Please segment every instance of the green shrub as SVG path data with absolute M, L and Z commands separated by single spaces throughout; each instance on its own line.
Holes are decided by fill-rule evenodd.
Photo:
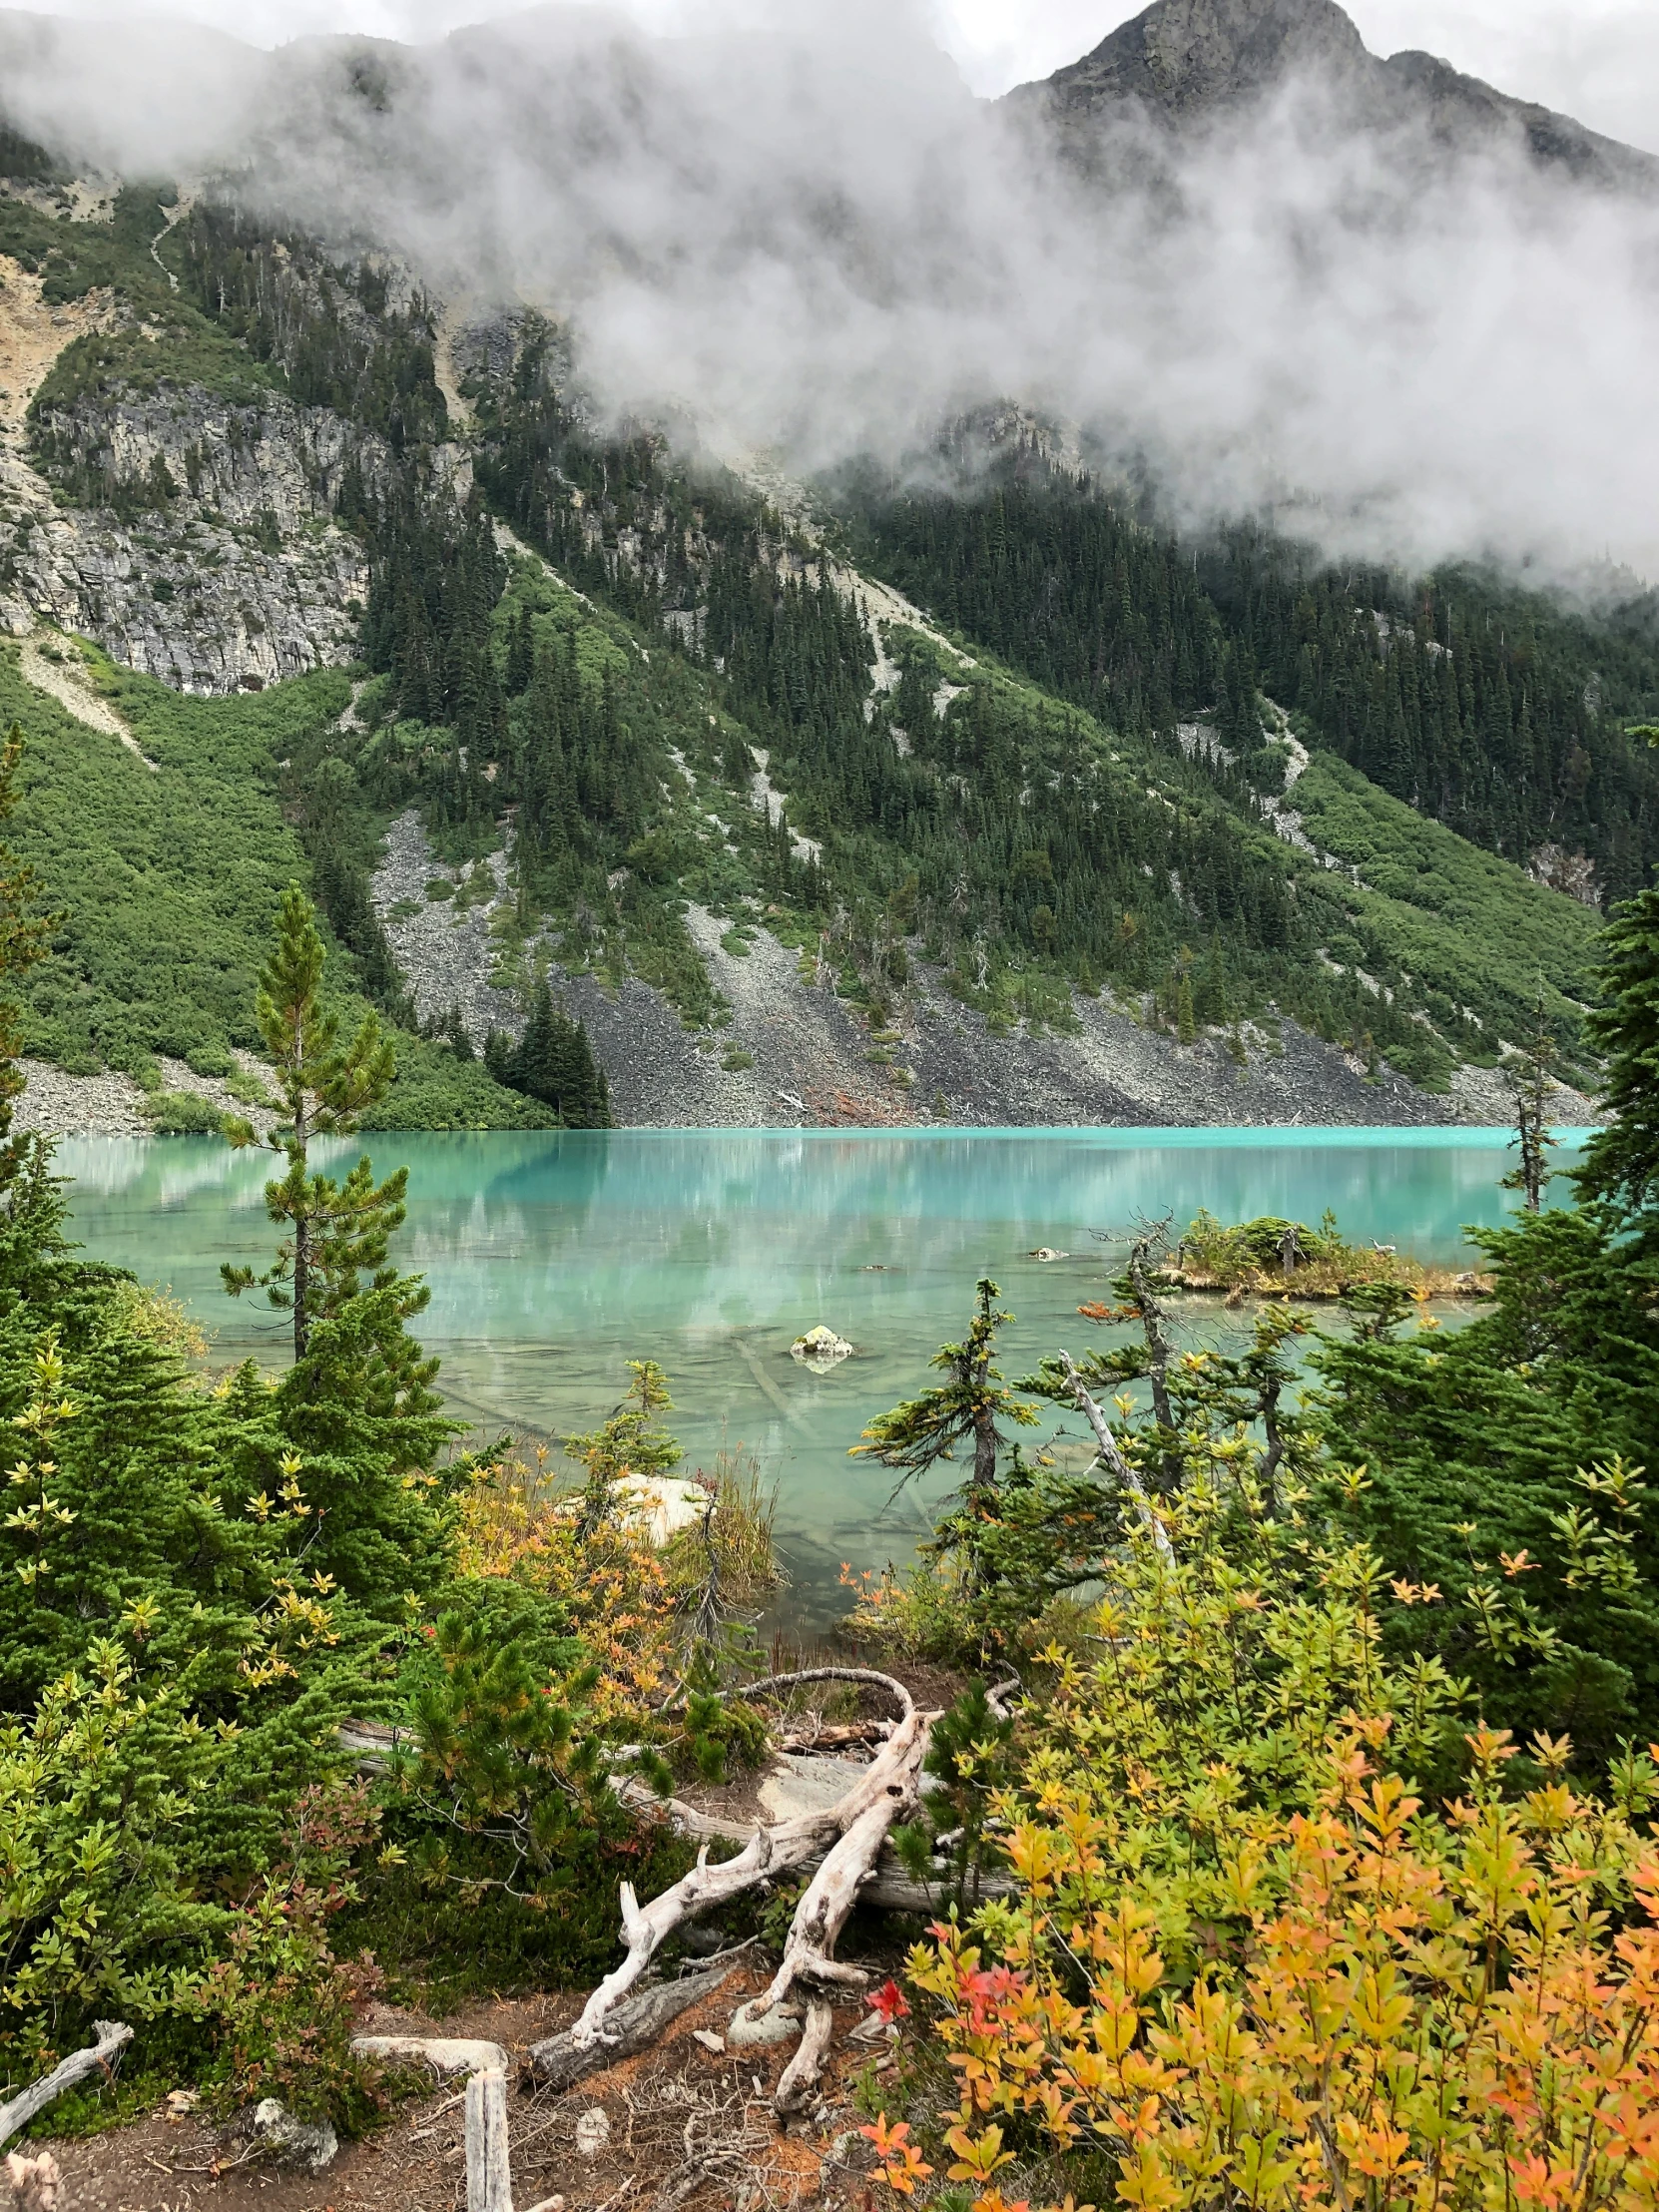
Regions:
M 222 1134 L 225 1126 L 225 1111 L 211 1100 L 194 1093 L 162 1091 L 146 1099 L 144 1108 L 157 1135 L 183 1135 Z

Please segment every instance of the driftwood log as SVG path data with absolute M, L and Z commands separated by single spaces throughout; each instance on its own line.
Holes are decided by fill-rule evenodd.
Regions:
M 764 1998 L 752 2008 L 756 2017 L 777 2006 L 799 1984 L 808 1997 L 807 2023 L 799 2048 L 780 2081 L 775 2104 L 782 2115 L 801 2109 L 815 2094 L 832 2029 L 830 1989 L 857 1990 L 867 1985 L 867 1974 L 832 1958 L 833 1945 L 862 1889 L 872 1878 L 878 1856 L 895 1821 L 913 1810 L 918 1800 L 922 1766 L 928 1746 L 931 1717 L 914 1713 L 887 1748 L 893 1753 L 909 1731 L 909 1741 L 889 1765 L 879 1796 L 869 1795 L 862 1809 L 846 1824 L 798 1905 L 779 1970 Z
M 489 2067 L 468 2075 L 465 2096 L 465 2133 L 467 2184 L 467 2212 L 512 2212 L 512 2204 L 505 2067 Z
M 399 2036 L 361 2036 L 352 2039 L 352 2051 L 365 2056 L 418 2058 L 430 2063 L 439 2074 L 466 2073 L 465 2108 L 465 2145 L 468 2212 L 512 2212 L 509 2140 L 506 2087 L 509 2059 L 502 2046 L 485 2040 Z
M 934 1715 L 919 1711 L 902 1683 L 871 1670 L 824 1668 L 774 1677 L 744 1688 L 746 1699 L 820 1681 L 844 1681 L 880 1687 L 902 1716 L 873 1760 L 834 1805 L 774 1825 L 739 1832 L 676 1800 L 659 1810 L 690 1834 L 746 1840 L 735 1858 L 710 1867 L 707 1844 L 691 1874 L 642 1908 L 630 1884 L 620 1888 L 626 1956 L 593 1992 L 580 2017 L 565 2034 L 531 2053 L 532 2070 L 541 2078 L 591 2052 L 604 2065 L 643 2040 L 632 2015 L 623 2026 L 620 2011 L 668 1937 L 685 1923 L 783 1874 L 818 1866 L 796 1912 L 780 1972 L 754 2012 L 772 2011 L 799 1985 L 807 2004 L 806 2028 L 779 2090 L 780 2112 L 799 2110 L 815 2089 L 833 2028 L 830 1991 L 862 1987 L 866 1975 L 833 1959 L 834 1941 L 858 1898 L 870 1887 L 891 1827 L 915 1808 Z M 631 1803 L 652 1803 L 624 1786 Z M 919 1903 L 927 1893 L 909 1884 Z
M 0 2107 L 0 2144 L 7 2142 L 61 2094 L 96 2073 L 110 2079 L 114 2057 L 132 2040 L 133 2028 L 122 2022 L 96 2021 L 96 2043 L 68 2056 L 50 2073 Z

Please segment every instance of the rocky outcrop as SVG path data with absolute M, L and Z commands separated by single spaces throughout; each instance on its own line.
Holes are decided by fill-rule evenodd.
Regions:
M 611 989 L 593 974 L 561 972 L 553 939 L 551 979 L 563 1007 L 584 1022 L 621 1124 L 668 1127 L 1141 1126 L 1429 1125 L 1459 1117 L 1453 1103 L 1426 1095 L 1386 1069 L 1371 1078 L 1362 1062 L 1287 1022 L 1243 1032 L 1244 1061 L 1217 1035 L 1184 1047 L 1130 1006 L 1078 996 L 1072 1029 L 993 1028 L 914 953 L 895 1030 L 878 1032 L 795 951 L 753 922 L 741 934 L 746 951 L 721 919 L 693 904 L 686 922 L 722 1002 L 724 1027 L 691 1032 L 661 992 L 634 977 Z M 525 1020 L 519 1001 L 493 978 L 502 944 L 489 925 L 508 899 L 506 860 L 495 854 L 479 900 L 434 858 L 415 815 L 394 823 L 371 892 L 422 1019 L 458 1014 L 476 1046 L 493 1026 L 517 1035 Z M 447 881 L 464 895 L 431 899 L 426 886 Z M 1501 1102 L 1488 1115 L 1479 1104 L 1465 1118 L 1504 1120 Z
M 1335 0 L 1162 0 L 1110 34 L 1095 50 L 1042 84 L 1022 87 L 1009 99 L 1016 106 L 1040 106 L 1057 120 L 1089 120 L 1135 105 L 1156 120 L 1175 124 L 1262 96 L 1298 74 L 1317 74 L 1354 87 L 1375 67 L 1357 28 Z
M 323 407 L 304 407 L 275 390 L 251 403 L 161 381 L 142 391 L 129 382 L 29 416 L 28 401 L 75 338 L 120 326 L 124 317 L 107 294 L 59 309 L 46 306 L 38 277 L 7 260 L 0 271 L 0 629 L 25 636 L 42 620 L 95 639 L 118 661 L 185 692 L 219 694 L 256 688 L 352 659 L 369 579 L 362 545 L 332 519 L 343 479 L 353 467 L 370 490 L 383 482 L 392 458 L 383 441 Z M 470 465 L 456 447 L 437 453 L 437 481 L 461 499 L 470 487 Z
M 43 618 L 95 640 L 118 661 L 186 692 L 222 694 L 264 686 L 322 666 L 343 665 L 355 656 L 356 616 L 366 601 L 367 568 L 359 542 L 314 512 L 286 541 L 217 516 L 205 502 L 182 500 L 130 524 L 106 509 L 81 510 L 59 503 L 41 473 L 14 452 L 0 454 L 0 626 L 24 636 Z M 272 457 L 283 450 L 291 470 L 303 449 L 297 422 L 268 418 L 261 444 Z M 211 433 L 213 411 L 192 394 L 170 428 Z M 127 448 L 165 453 L 172 440 L 150 442 L 143 422 L 124 422 Z

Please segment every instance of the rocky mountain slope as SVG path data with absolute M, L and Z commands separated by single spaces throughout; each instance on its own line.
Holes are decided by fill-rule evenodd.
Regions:
M 1404 1123 L 1505 1117 L 1501 1062 L 1537 1003 L 1571 1072 L 1600 877 L 1568 835 L 1546 889 L 1503 851 L 1510 820 L 1555 825 L 1549 794 L 1452 828 L 1421 767 L 1425 714 L 1453 746 L 1495 746 L 1517 791 L 1571 770 L 1578 805 L 1603 775 L 1635 780 L 1598 703 L 1659 681 L 1644 642 L 1596 633 L 1549 658 L 1528 635 L 1501 667 L 1452 639 L 1497 603 L 1432 616 L 1333 593 L 1289 665 L 1307 684 L 1307 714 L 1272 704 L 1255 658 L 1300 587 L 1287 568 L 1241 620 L 1223 574 L 1094 487 L 1077 450 L 1012 403 L 979 415 L 980 479 L 961 493 L 990 584 L 972 600 L 936 565 L 908 599 L 894 579 L 932 533 L 905 546 L 888 507 L 793 482 L 772 457 L 719 465 L 684 424 L 620 418 L 577 372 L 570 328 L 524 306 L 480 313 L 442 295 L 396 256 L 276 221 L 240 182 L 164 191 L 71 172 L 12 135 L 0 221 L 0 623 L 14 638 L 0 681 L 41 740 L 20 837 L 68 903 L 104 885 L 28 1008 L 39 1115 L 132 1116 L 150 1096 L 250 1077 L 246 982 L 273 882 L 305 871 L 334 932 L 343 976 L 408 1038 L 401 1126 L 537 1122 L 559 1108 L 496 1083 L 544 977 L 596 1049 L 621 1118 L 642 1123 Z M 1333 0 L 1165 0 L 1023 104 L 1069 131 L 1133 112 L 1176 132 L 1313 72 L 1336 102 L 1427 101 L 1449 137 L 1533 127 L 1411 57 L 1377 64 Z M 429 64 L 375 51 L 316 127 L 370 137 Z M 1004 481 L 1089 509 L 1085 604 L 1063 615 L 1062 507 L 1004 502 Z M 1642 181 L 1552 118 L 1532 152 L 1596 183 Z M 1322 753 L 1320 653 L 1335 697 L 1373 696 L 1354 747 Z M 138 974 L 121 940 L 165 910 L 181 949 Z M 233 896 L 208 855 L 222 818 Z M 1621 822 L 1618 867 L 1645 865 Z
M 1300 86 L 1315 94 L 1321 128 L 1336 132 L 1355 123 L 1398 137 L 1409 132 L 1441 155 L 1523 152 L 1541 169 L 1604 189 L 1659 197 L 1659 160 L 1614 142 L 1542 106 L 1508 97 L 1425 52 L 1406 51 L 1385 59 L 1370 54 L 1356 25 L 1335 0 L 1155 0 L 1155 4 L 1108 35 L 1092 52 L 1042 82 L 1024 86 L 1007 96 L 1008 112 L 1052 128 L 1073 158 L 1088 162 L 1103 130 L 1126 123 L 1148 123 L 1161 130 L 1188 133 Z

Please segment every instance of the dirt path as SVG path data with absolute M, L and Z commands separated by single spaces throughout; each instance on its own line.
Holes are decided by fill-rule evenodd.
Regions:
M 845 2041 L 862 2008 L 852 2003 L 840 2010 L 822 2114 L 804 2127 L 781 2133 L 769 2100 L 792 2046 L 710 2051 L 695 2035 L 721 2036 L 738 2001 L 766 1985 L 761 1971 L 739 1966 L 724 1990 L 683 2016 L 654 2050 L 591 2077 L 566 2094 L 513 2095 L 508 2106 L 513 2202 L 529 2211 L 553 2198 L 570 2212 L 651 2212 L 651 2207 L 684 2205 L 692 2212 L 785 2212 L 810 2202 L 823 2211 L 864 2200 L 871 2160 L 849 2098 L 854 2074 L 883 2057 L 883 2044 Z M 449 2087 L 397 2107 L 387 2126 L 343 2148 L 324 2174 L 309 2177 L 240 2160 L 237 2147 L 192 2115 L 169 2118 L 165 2106 L 135 2124 L 81 2141 L 53 2143 L 74 2212 L 451 2212 L 466 2199 L 462 2102 Z M 362 2024 L 370 2031 L 459 2034 L 499 2041 L 517 2059 L 535 2039 L 574 2019 L 581 1997 L 547 1997 L 479 2004 L 441 2026 L 381 2007 Z M 897 1963 L 897 1946 L 871 1961 L 880 1977 Z M 576 2148 L 577 2118 L 586 2117 L 587 2155 Z

